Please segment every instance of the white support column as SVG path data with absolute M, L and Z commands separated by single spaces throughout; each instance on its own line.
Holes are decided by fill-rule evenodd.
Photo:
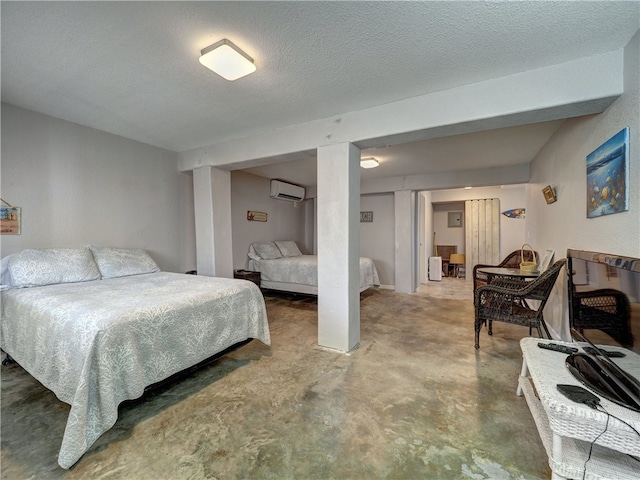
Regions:
M 359 251 L 360 247 L 360 230 L 359 219 L 360 197 L 360 150 L 351 143 L 341 143 L 318 148 L 317 165 L 318 192 L 317 197 L 318 283 L 318 344 L 324 347 L 347 352 L 359 345 L 360 339 Z
M 198 274 L 203 275 L 233 278 L 233 261 L 231 223 L 231 180 L 230 171 L 223 170 L 207 166 L 194 169 L 193 174 L 197 266 Z
M 395 220 L 395 291 L 401 293 L 414 293 L 414 280 L 413 242 L 414 229 L 413 225 L 414 213 L 414 204 L 412 200 L 413 196 L 411 191 L 407 190 L 394 192 Z

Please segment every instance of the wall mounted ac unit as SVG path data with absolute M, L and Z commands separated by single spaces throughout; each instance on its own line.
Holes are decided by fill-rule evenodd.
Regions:
M 272 198 L 297 202 L 304 200 L 305 196 L 305 188 L 278 180 L 271 180 L 270 197 Z

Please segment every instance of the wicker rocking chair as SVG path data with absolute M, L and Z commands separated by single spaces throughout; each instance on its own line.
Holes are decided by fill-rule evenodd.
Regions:
M 529 327 L 529 336 L 532 332 L 532 328 L 536 328 L 539 337 L 543 337 L 541 327 L 545 329 L 546 335 L 550 338 L 549 332 L 543 318 L 543 310 L 560 271 L 567 261 L 563 259 L 556 262 L 533 281 L 512 280 L 503 278 L 499 278 L 488 285 L 482 286 L 477 289 L 474 296 L 475 308 L 475 348 L 479 350 L 479 336 L 482 325 L 487 323 L 489 335 L 492 335 L 492 321 L 499 321 Z M 527 302 L 529 300 L 536 300 L 540 303 L 537 309 L 533 309 Z
M 523 255 L 525 261 L 532 261 L 535 253 L 536 258 L 539 258 L 537 252 L 532 252 L 532 250 L 515 250 L 508 255 L 498 265 L 478 264 L 473 267 L 474 296 L 478 287 L 488 284 L 487 276 L 488 275 L 479 271 L 479 268 L 492 267 L 519 268 L 520 264 L 523 260 Z

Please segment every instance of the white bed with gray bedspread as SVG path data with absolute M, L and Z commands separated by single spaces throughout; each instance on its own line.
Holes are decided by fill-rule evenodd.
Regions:
M 316 255 L 303 255 L 294 241 L 278 241 L 274 242 L 257 242 L 250 245 L 246 267 L 247 270 L 261 273 L 261 287 L 270 289 L 317 295 L 318 291 L 318 259 Z M 381 285 L 375 264 L 370 258 L 360 257 L 360 292 L 372 287 Z
M 249 281 L 161 272 L 144 251 L 87 247 L 78 249 L 26 250 L 4 261 L 1 328 L 1 347 L 27 371 L 71 407 L 58 459 L 60 466 L 70 469 L 101 435 L 117 421 L 118 406 L 122 401 L 139 397 L 146 387 L 194 365 L 250 337 L 269 345 L 270 337 L 264 301 L 258 288 Z

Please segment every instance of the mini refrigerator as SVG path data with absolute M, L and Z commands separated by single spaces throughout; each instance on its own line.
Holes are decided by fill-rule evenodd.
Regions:
M 442 257 L 428 257 L 428 279 L 431 281 L 441 281 L 442 277 Z

